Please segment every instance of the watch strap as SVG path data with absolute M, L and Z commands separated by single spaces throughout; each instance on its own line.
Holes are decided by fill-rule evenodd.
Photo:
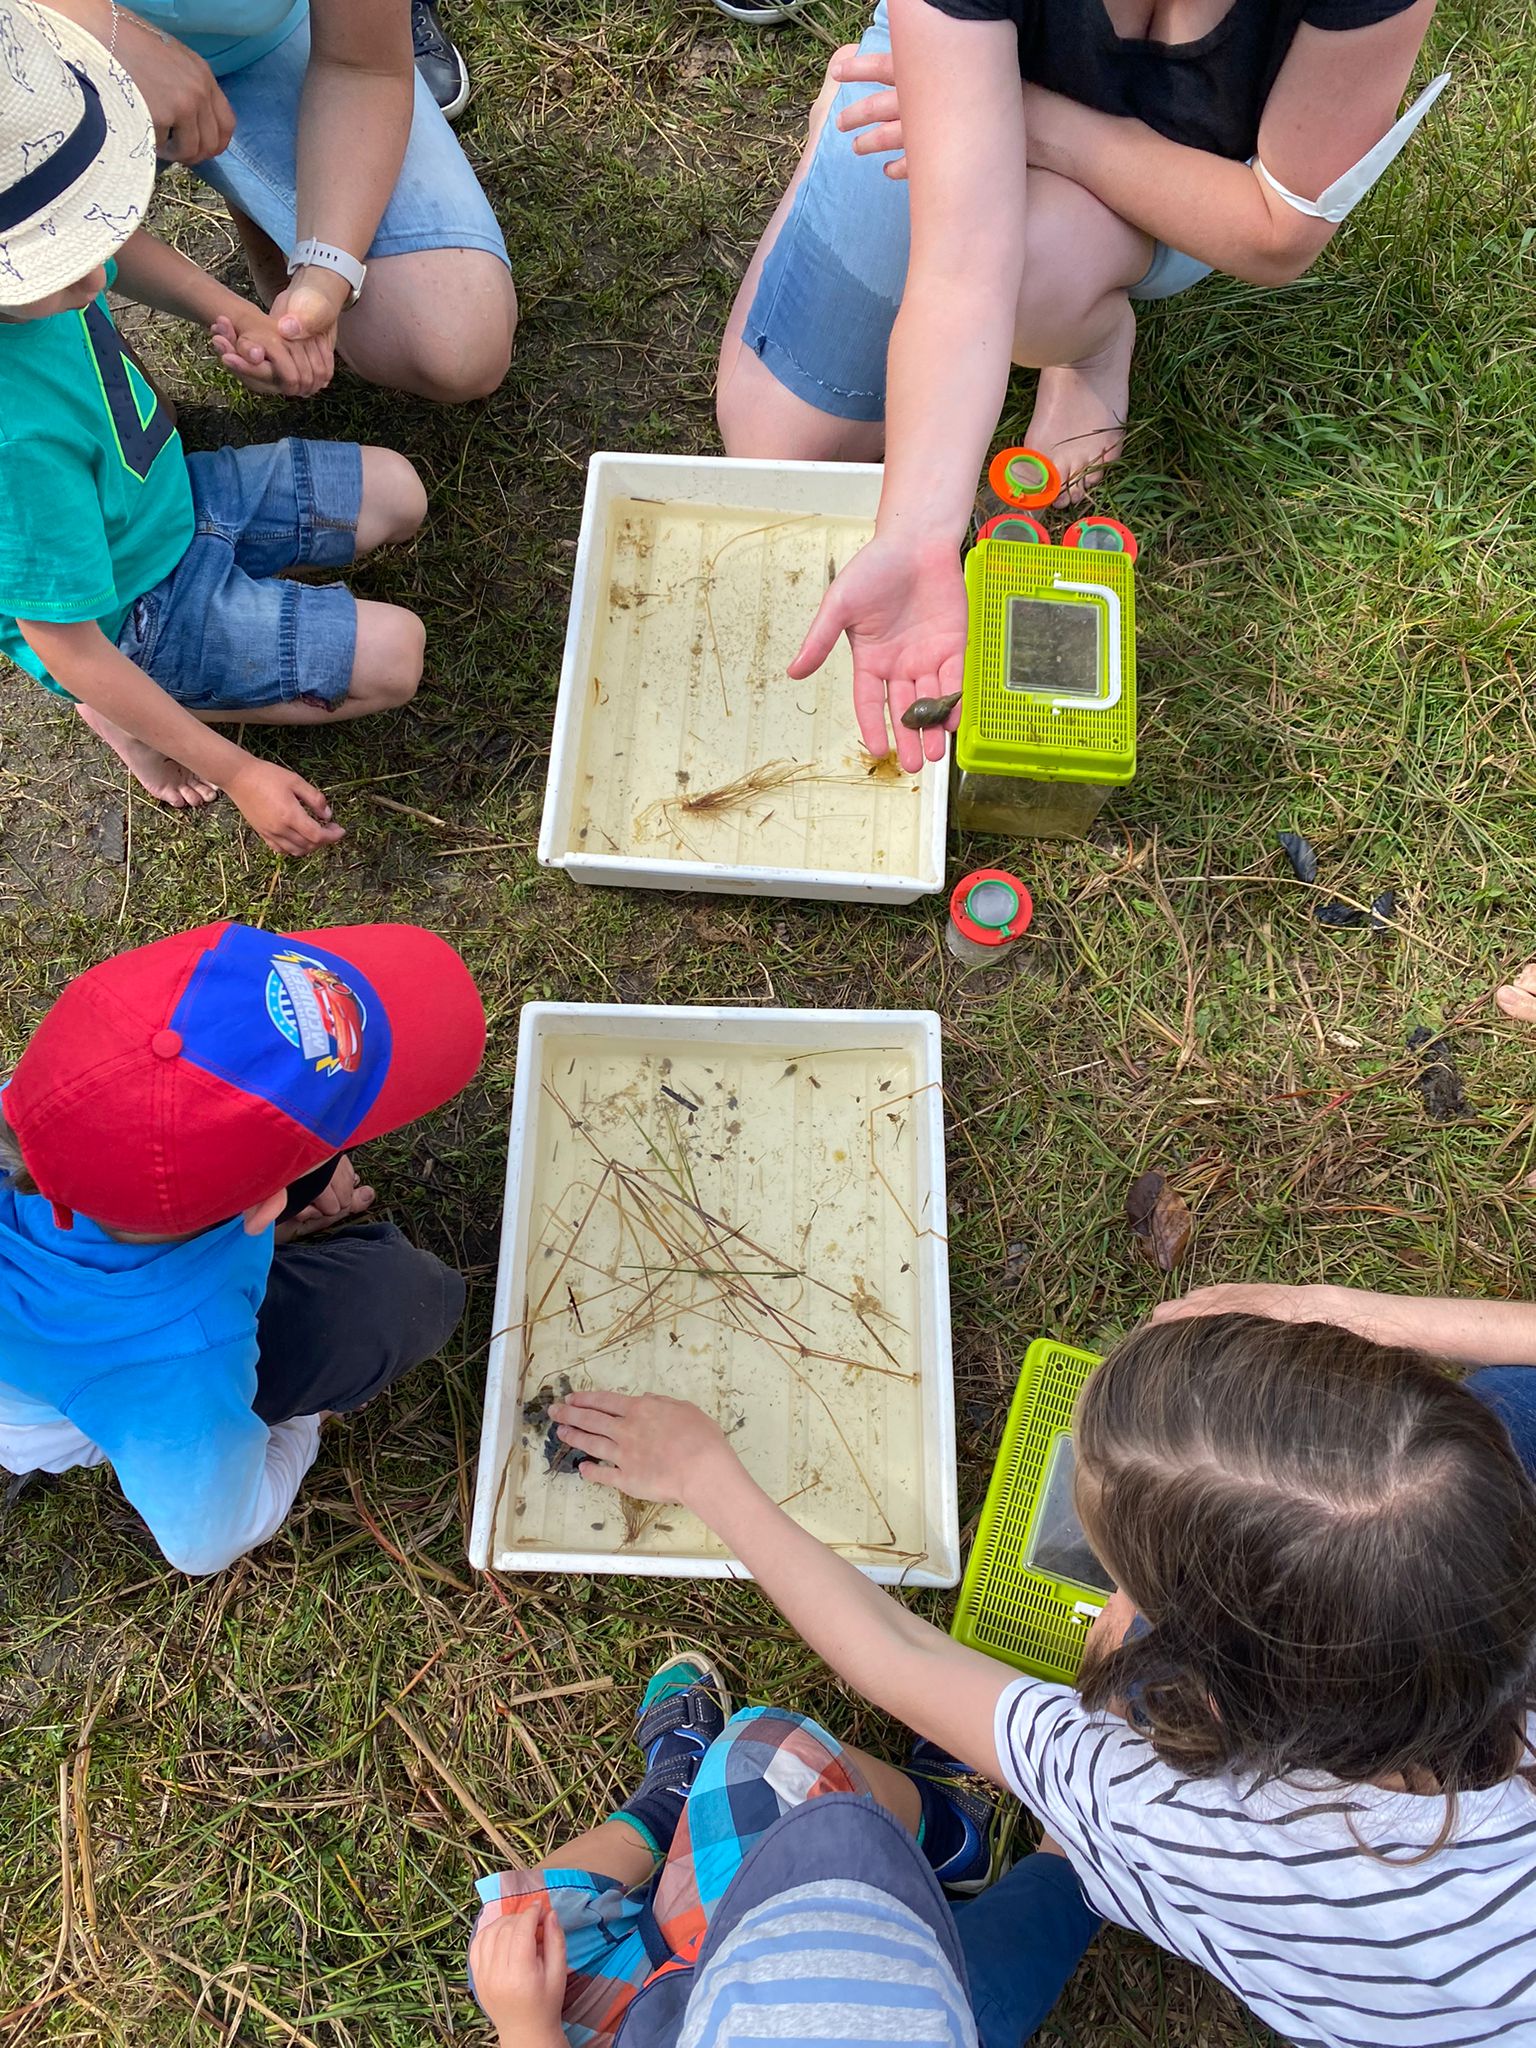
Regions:
M 311 266 L 331 270 L 342 277 L 352 290 L 349 304 L 355 304 L 361 292 L 366 275 L 366 265 L 345 251 L 311 237 L 294 248 L 288 260 L 288 273 L 291 277 L 300 267 Z

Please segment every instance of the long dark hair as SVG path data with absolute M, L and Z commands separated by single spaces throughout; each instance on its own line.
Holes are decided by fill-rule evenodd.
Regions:
M 1536 1493 L 1497 1417 L 1432 1357 L 1372 1342 L 1334 1326 L 1231 1314 L 1145 1326 L 1120 1345 L 1084 1387 L 1074 1424 L 1082 1510 L 1096 1545 L 1150 1626 L 1085 1673 L 1081 1696 L 1090 1707 L 1132 1700 L 1160 1756 L 1191 1776 L 1230 1772 L 1271 1778 L 1316 1771 L 1353 1783 L 1401 1775 L 1410 1788 L 1455 1794 L 1508 1780 L 1527 1760 L 1526 1718 L 1536 1706 Z

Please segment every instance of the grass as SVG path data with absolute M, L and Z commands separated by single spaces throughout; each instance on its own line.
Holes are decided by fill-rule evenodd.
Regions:
M 369 1162 L 391 1214 L 472 1276 L 471 1312 L 450 1358 L 333 1434 L 282 1536 L 210 1585 L 178 1581 L 137 1536 L 108 1475 L 82 1473 L 9 1517 L 0 1619 L 0 2007 L 14 2042 L 310 2044 L 356 2048 L 482 2038 L 461 1974 L 472 1877 L 499 1859 L 465 1796 L 529 1858 L 606 1810 L 630 1771 L 625 1735 L 638 1681 L 674 1635 L 718 1644 L 740 1693 L 801 1704 L 871 1746 L 895 1735 L 837 1688 L 748 1588 L 472 1578 L 464 1558 L 517 1011 L 529 997 L 936 1005 L 948 1026 L 952 1260 L 964 1510 L 977 1509 L 1018 1357 L 1034 1333 L 1102 1344 L 1146 1314 L 1161 1283 L 1133 1253 L 1121 1206 L 1136 1171 L 1163 1166 L 1195 1209 L 1194 1250 L 1173 1286 L 1248 1276 L 1528 1295 L 1536 1078 L 1532 1044 L 1496 1019 L 1488 992 L 1530 952 L 1536 743 L 1536 311 L 1532 83 L 1516 0 L 1445 0 L 1428 59 L 1454 62 L 1455 91 L 1308 280 L 1271 295 L 1219 280 L 1145 318 L 1129 457 L 1099 501 L 1142 536 L 1142 770 L 1090 844 L 1012 849 L 1037 892 L 1036 940 L 1014 980 L 982 990 L 947 963 L 938 901 L 901 911 L 576 892 L 532 855 L 585 458 L 595 446 L 712 450 L 711 356 L 743 258 L 787 171 L 828 38 L 856 30 L 858 6 L 830 0 L 780 35 L 729 26 L 702 0 L 476 0 L 450 9 L 478 80 L 463 134 L 510 230 L 525 315 L 514 374 L 492 402 L 446 414 L 342 384 L 307 412 L 236 397 L 163 325 L 149 339 L 177 388 L 191 445 L 301 431 L 391 441 L 420 462 L 433 509 L 419 546 L 366 568 L 360 587 L 419 604 L 430 626 L 429 683 L 408 716 L 271 745 L 327 787 L 350 834 L 331 859 L 279 866 L 230 813 L 178 818 L 132 796 L 113 762 L 14 677 L 1 690 L 0 1047 L 10 1057 L 63 978 L 107 952 L 204 918 L 239 916 L 289 928 L 382 916 L 429 921 L 463 947 L 492 1010 L 490 1055 L 469 1094 Z M 1210 1980 L 1125 1936 L 1102 1937 L 1046 2032 L 1056 2042 L 1229 2047 L 1258 2035 Z M 1315 840 L 1327 887 L 1363 901 L 1394 885 L 1403 929 L 1388 939 L 1321 928 L 1273 849 L 1284 827 Z M 1422 1021 L 1450 1030 L 1476 1116 L 1451 1126 L 1427 1122 L 1404 1061 L 1404 1032 Z M 227 267 L 228 228 L 173 177 L 165 217 Z M 1004 426 L 1028 418 L 1022 378 Z

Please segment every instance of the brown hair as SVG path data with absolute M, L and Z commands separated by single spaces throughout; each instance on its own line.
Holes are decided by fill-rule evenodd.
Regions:
M 1374 1343 L 1338 1327 L 1231 1314 L 1148 1325 L 1120 1344 L 1083 1389 L 1074 1426 L 1083 1508 L 1104 1558 L 1150 1625 L 1085 1673 L 1081 1696 L 1092 1708 L 1130 1699 L 1160 1756 L 1191 1776 L 1233 1772 L 1270 1778 L 1317 1771 L 1351 1783 L 1402 1775 L 1411 1788 L 1457 1793 L 1502 1782 L 1522 1767 L 1527 1716 L 1536 1706 L 1536 1493 L 1496 1416 L 1431 1357 Z
M 28 1196 L 39 1192 L 23 1158 L 19 1145 L 4 1118 L 0 1113 L 0 1180 L 14 1192 Z

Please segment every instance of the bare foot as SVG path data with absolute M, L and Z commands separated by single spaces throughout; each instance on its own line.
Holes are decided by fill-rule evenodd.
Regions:
M 1136 317 L 1127 298 L 1112 337 L 1099 351 L 1070 365 L 1047 367 L 1040 371 L 1035 408 L 1025 436 L 1026 445 L 1052 457 L 1065 480 L 1056 504 L 1080 505 L 1108 465 L 1122 452 L 1128 405 L 1130 368 L 1136 333 Z
M 83 704 L 75 707 L 85 724 L 122 759 L 149 794 L 174 807 L 195 807 L 214 801 L 219 793 L 216 787 L 204 781 L 163 753 L 134 738 L 112 722 Z
M 1505 1015 L 1515 1020 L 1536 1026 L 1536 963 L 1525 967 L 1515 978 L 1512 984 L 1503 986 L 1496 991 L 1495 1000 Z

